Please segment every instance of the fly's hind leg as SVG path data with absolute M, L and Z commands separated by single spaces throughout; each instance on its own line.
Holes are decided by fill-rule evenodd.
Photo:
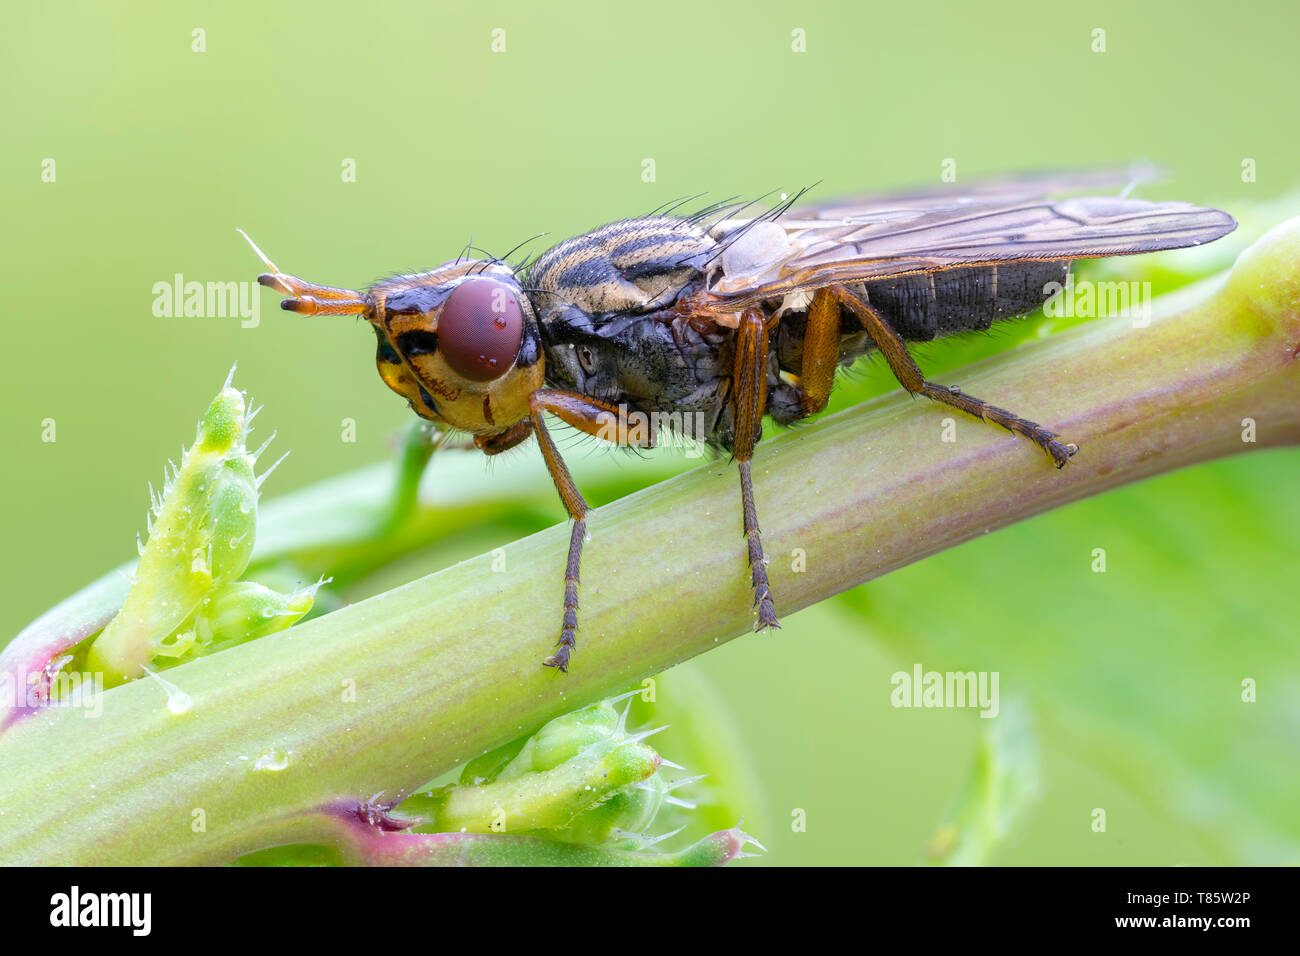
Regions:
M 1050 455 L 1058 469 L 1062 467 L 1079 451 L 1077 445 L 1060 441 L 1058 435 L 1037 424 L 961 391 L 955 387 L 942 385 L 926 380 L 898 334 L 878 312 L 844 286 L 834 286 L 829 288 L 836 298 L 854 313 L 886 359 L 894 375 L 905 389 L 958 409 L 974 417 L 1000 426 L 1033 442 Z
M 735 421 L 733 453 L 739 467 L 741 481 L 744 531 L 747 542 L 752 583 L 758 616 L 756 630 L 780 626 L 773 606 L 754 501 L 750 464 L 754 447 L 761 431 L 761 421 L 766 403 L 768 332 L 763 313 L 757 309 L 749 309 L 741 317 L 737 331 L 735 361 L 733 375 L 733 394 Z

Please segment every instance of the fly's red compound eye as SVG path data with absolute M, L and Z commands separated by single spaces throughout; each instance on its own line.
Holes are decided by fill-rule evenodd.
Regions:
M 451 369 L 470 381 L 483 382 L 494 380 L 507 372 L 513 365 L 522 341 L 523 323 L 517 291 L 501 282 L 485 278 L 470 278 L 458 285 L 447 297 L 437 322 L 438 349 Z

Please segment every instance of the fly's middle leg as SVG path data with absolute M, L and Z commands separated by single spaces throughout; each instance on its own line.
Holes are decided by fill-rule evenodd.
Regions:
M 840 303 L 830 289 L 823 288 L 816 291 L 808 310 L 807 321 L 802 342 L 802 354 L 798 384 L 799 410 L 807 416 L 823 411 L 829 401 L 840 356 Z
M 761 422 L 766 404 L 768 345 L 768 329 L 763 311 L 749 308 L 742 316 L 737 331 L 735 361 L 733 373 L 733 394 L 735 423 L 733 453 L 740 471 L 744 526 L 755 603 L 758 615 L 756 630 L 780 626 L 773 606 L 754 500 L 750 463 L 754 447 L 761 431 Z
M 1033 442 L 1050 455 L 1058 469 L 1062 467 L 1079 451 L 1077 445 L 1060 441 L 1058 435 L 1037 424 L 961 391 L 957 388 L 928 381 L 912 358 L 900 336 L 879 313 L 844 286 L 831 286 L 830 290 L 838 300 L 853 312 L 884 356 L 895 376 L 905 389 L 958 409 L 974 417 L 1000 426 Z

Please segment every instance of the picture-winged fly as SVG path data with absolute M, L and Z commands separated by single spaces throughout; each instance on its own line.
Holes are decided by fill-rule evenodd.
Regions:
M 785 425 L 819 412 L 827 405 L 837 368 L 878 350 L 904 388 L 1004 428 L 1035 443 L 1061 468 L 1079 449 L 1042 426 L 958 389 L 926 380 L 904 344 L 989 328 L 994 322 L 1032 313 L 1064 282 L 1071 260 L 1173 249 L 1212 241 L 1236 228 L 1233 217 L 1212 208 L 1115 196 L 1051 197 L 1125 184 L 1126 173 L 1021 178 L 937 191 L 796 207 L 798 196 L 749 217 L 750 204 L 719 204 L 688 216 L 673 209 L 609 224 L 558 244 L 525 268 L 497 259 L 457 259 L 428 272 L 385 279 L 363 292 L 317 285 L 282 273 L 258 251 L 269 270 L 258 281 L 286 296 L 282 308 L 305 315 L 360 315 L 375 327 L 378 373 L 423 419 L 469 433 L 484 454 L 495 455 L 534 435 L 573 525 L 565 575 L 562 624 L 555 652 L 543 663 L 567 671 L 578 626 L 579 567 L 588 510 L 544 422 L 547 413 L 583 432 L 626 446 L 653 446 L 655 420 L 703 422 L 703 441 L 731 454 L 739 468 L 743 523 L 759 629 L 779 626 L 769 587 L 749 468 L 764 416 Z

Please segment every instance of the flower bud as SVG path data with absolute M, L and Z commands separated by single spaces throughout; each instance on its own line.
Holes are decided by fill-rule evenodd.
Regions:
M 652 823 L 674 785 L 664 781 L 659 773 L 664 760 L 641 740 L 648 734 L 628 734 L 624 728 L 626 712 L 621 716 L 610 701 L 603 701 L 550 721 L 530 737 L 512 742 L 467 764 L 458 783 L 409 799 L 402 810 L 422 813 L 428 822 L 422 828 L 447 832 L 524 833 L 572 843 L 642 846 L 642 834 Z
M 315 595 L 322 582 L 285 594 L 254 582 L 242 581 L 216 588 L 203 602 L 192 618 L 175 634 L 160 642 L 155 648 L 154 663 L 160 667 L 169 667 L 283 630 L 295 623 L 312 608 Z
M 179 467 L 172 468 L 161 495 L 152 495 L 148 540 L 141 553 L 134 580 L 121 610 L 92 644 L 85 659 L 88 670 L 102 672 L 108 687 L 142 675 L 146 666 L 157 656 L 165 663 L 189 655 L 201 639 L 191 622 L 200 608 L 219 588 L 236 580 L 248 566 L 255 538 L 259 479 L 254 476 L 255 456 L 245 448 L 250 416 L 242 393 L 227 383 L 202 418 L 194 444 L 183 453 Z
M 607 742 L 619 731 L 619 716 L 610 701 L 602 701 L 552 720 L 525 741 L 514 758 L 495 775 L 497 779 L 511 779 L 524 773 L 550 770 L 571 759 L 593 744 Z
M 295 623 L 311 609 L 320 583 L 286 594 L 253 582 L 244 581 L 229 585 L 216 591 L 204 602 L 196 616 L 198 639 L 204 653 L 210 653 L 281 631 Z

